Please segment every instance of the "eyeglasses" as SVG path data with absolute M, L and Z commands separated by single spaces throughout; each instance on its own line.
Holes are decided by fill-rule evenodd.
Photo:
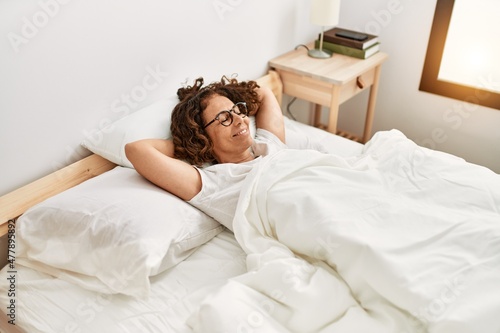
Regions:
M 247 107 L 245 102 L 239 102 L 235 104 L 234 104 L 232 108 L 229 110 L 225 110 L 218 113 L 213 120 L 212 120 L 203 127 L 204 129 L 213 123 L 217 120 L 222 125 L 226 127 L 231 125 L 233 122 L 233 117 L 232 113 L 239 115 L 244 119 L 247 115 L 248 117 L 248 112 Z

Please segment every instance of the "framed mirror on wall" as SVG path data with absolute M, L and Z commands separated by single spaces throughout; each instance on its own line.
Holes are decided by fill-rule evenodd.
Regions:
M 435 12 L 419 89 L 420 90 L 500 110 L 500 0 L 437 0 Z

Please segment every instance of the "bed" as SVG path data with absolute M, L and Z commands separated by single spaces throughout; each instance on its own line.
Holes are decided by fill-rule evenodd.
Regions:
M 0 302 L 3 313 L 0 323 L 1 332 L 421 332 L 500 332 L 500 223 L 500 175 L 451 155 L 417 146 L 397 130 L 379 132 L 365 145 L 360 144 L 286 118 L 286 139 L 291 148 L 267 158 L 246 178 L 231 231 L 210 217 L 145 181 L 130 166 L 123 153 L 123 143 L 144 137 L 164 137 L 169 120 L 164 111 L 176 103 L 171 97 L 122 119 L 96 137 L 88 138 L 82 143 L 95 154 L 0 198 L 2 223 L 0 231 L 8 241 L 9 261 L 0 274 Z M 256 81 L 261 85 L 270 87 L 281 103 L 281 81 L 274 71 Z M 152 125 L 138 128 L 137 123 Z

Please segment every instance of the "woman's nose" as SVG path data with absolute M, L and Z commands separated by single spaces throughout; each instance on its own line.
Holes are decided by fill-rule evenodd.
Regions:
M 241 115 L 233 114 L 234 121 L 235 125 L 238 125 L 244 122 L 243 120 L 245 117 Z

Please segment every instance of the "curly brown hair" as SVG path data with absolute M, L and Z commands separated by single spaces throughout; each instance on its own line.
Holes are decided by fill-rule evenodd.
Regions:
M 234 78 L 229 79 L 224 75 L 219 82 L 214 82 L 206 86 L 203 86 L 204 81 L 201 77 L 195 80 L 193 86 L 189 86 L 178 89 L 177 94 L 180 101 L 175 107 L 171 116 L 171 130 L 174 146 L 174 157 L 185 161 L 196 166 L 201 166 L 206 163 L 217 163 L 216 159 L 213 153 L 213 144 L 205 130 L 202 114 L 208 105 L 209 100 L 216 95 L 224 96 L 234 103 L 241 102 L 246 102 L 249 114 L 253 114 L 260 107 L 260 101 L 256 90 L 260 86 L 254 81 L 245 81 L 239 82 Z

